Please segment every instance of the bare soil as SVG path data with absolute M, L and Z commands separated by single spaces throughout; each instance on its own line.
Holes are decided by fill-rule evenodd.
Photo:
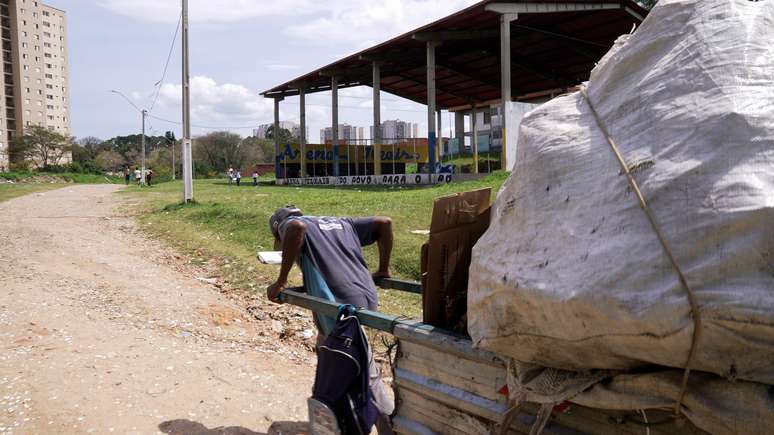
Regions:
M 0 204 L 0 434 L 218 434 L 305 433 L 306 399 L 310 394 L 314 371 L 308 315 L 292 307 L 271 305 L 258 297 L 232 297 L 211 278 L 170 249 L 142 235 L 132 217 L 119 215 L 127 207 L 116 185 L 78 185 L 22 197 Z

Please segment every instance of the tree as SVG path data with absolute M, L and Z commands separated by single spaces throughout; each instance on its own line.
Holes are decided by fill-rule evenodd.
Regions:
M 72 138 L 61 134 L 42 126 L 30 126 L 25 131 L 23 135 L 18 137 L 13 140 L 13 157 L 16 162 L 27 160 L 32 160 L 35 165 L 44 168 L 58 164 L 69 153 L 71 153 L 73 145 Z
M 245 159 L 245 151 L 242 146 L 242 139 L 239 135 L 223 131 L 209 133 L 194 140 L 194 153 L 197 159 L 203 159 L 212 171 L 223 172 L 227 170 L 229 166 L 236 167 L 240 167 Z
M 294 138 L 290 130 L 285 129 L 280 126 L 279 133 L 279 143 L 283 144 L 291 142 L 295 139 Z M 272 124 L 267 128 L 266 133 L 266 138 L 269 139 L 274 140 L 274 125 Z
M 125 164 L 125 160 L 123 156 L 119 153 L 115 151 L 111 150 L 103 150 L 96 156 L 95 161 L 97 166 L 104 171 L 109 171 L 118 172 Z

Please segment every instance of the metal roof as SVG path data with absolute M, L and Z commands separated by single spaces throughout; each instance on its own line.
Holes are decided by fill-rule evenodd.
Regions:
M 381 62 L 381 90 L 426 105 L 426 40 L 443 40 L 436 50 L 437 108 L 467 107 L 471 101 L 482 103 L 501 100 L 500 65 L 499 14 L 487 10 L 488 6 L 513 4 L 537 9 L 552 6 L 556 9 L 566 6 L 581 7 L 603 6 L 610 9 L 532 13 L 519 13 L 518 19 L 511 23 L 512 71 L 512 96 L 514 100 L 526 100 L 566 89 L 587 80 L 594 65 L 610 48 L 618 36 L 629 33 L 648 12 L 634 1 L 577 0 L 570 2 L 551 0 L 530 0 L 512 1 L 484 0 L 463 10 L 370 48 L 349 56 L 263 92 L 263 96 L 270 98 L 298 95 L 300 86 L 304 86 L 307 94 L 331 90 L 330 74 L 336 74 L 339 88 L 372 84 L 372 60 Z

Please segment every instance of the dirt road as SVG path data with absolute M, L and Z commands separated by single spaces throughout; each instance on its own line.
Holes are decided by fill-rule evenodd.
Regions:
M 274 349 L 275 338 L 265 332 L 264 325 L 250 319 L 245 310 L 205 284 L 167 265 L 160 256 L 164 248 L 138 233 L 132 218 L 116 216 L 116 208 L 123 199 L 114 185 L 75 186 L 0 203 L 0 434 L 214 434 L 299 433 L 306 418 L 306 401 L 313 379 L 313 365 L 288 358 L 289 349 Z

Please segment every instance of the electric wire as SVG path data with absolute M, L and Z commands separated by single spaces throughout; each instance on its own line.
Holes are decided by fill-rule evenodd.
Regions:
M 175 29 L 175 30 L 170 47 L 166 61 L 163 71 L 161 79 L 154 85 L 156 87 L 155 96 L 148 113 L 152 112 L 158 100 L 160 93 L 162 87 L 165 79 L 174 49 L 181 24 L 182 18 L 182 10 Z

